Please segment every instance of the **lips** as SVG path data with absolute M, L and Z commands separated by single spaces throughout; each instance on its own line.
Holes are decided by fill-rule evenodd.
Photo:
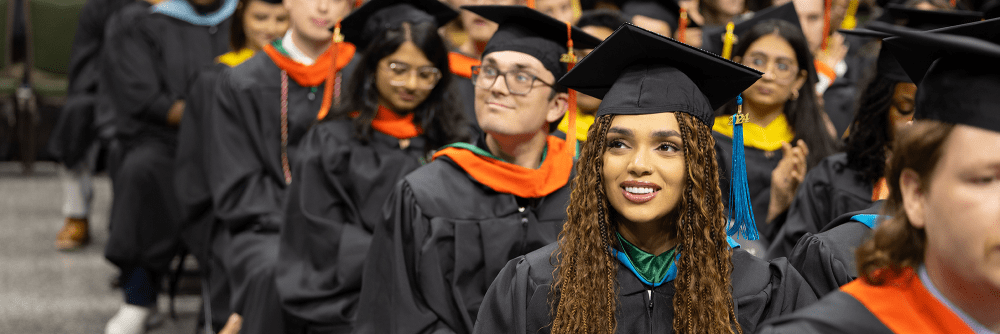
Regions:
M 477 18 L 475 18 L 472 22 L 474 25 L 479 26 L 483 26 L 487 23 L 485 19 Z
M 330 25 L 331 21 L 330 20 L 316 19 L 312 19 L 312 21 L 316 26 L 326 28 Z
M 514 109 L 510 107 L 500 103 L 494 102 L 487 102 L 487 105 L 493 107 L 493 108 L 506 109 Z
M 657 185 L 652 183 L 639 181 L 625 181 L 620 184 L 623 196 L 628 200 L 636 204 L 641 204 L 652 200 L 658 193 L 662 189 Z

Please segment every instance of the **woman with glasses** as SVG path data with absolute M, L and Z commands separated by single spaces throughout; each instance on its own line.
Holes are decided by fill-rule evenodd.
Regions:
M 461 106 L 450 88 L 451 77 L 445 74 L 449 67 L 447 52 L 437 29 L 459 14 L 437 0 L 371 0 L 341 22 L 346 40 L 357 45 L 362 57 L 347 84 L 343 104 L 306 134 L 295 167 L 286 208 L 286 224 L 281 231 L 278 268 L 276 274 L 279 292 L 288 319 L 285 333 L 351 333 L 362 282 L 362 269 L 375 226 L 382 221 L 382 207 L 398 180 L 427 161 L 434 150 L 446 144 L 467 140 L 467 126 Z
M 740 36 L 733 50 L 733 61 L 765 73 L 762 78 L 742 93 L 744 113 L 748 114 L 750 123 L 744 124 L 745 154 L 748 186 L 754 214 L 761 240 L 753 242 L 739 241 L 752 253 L 763 258 L 768 242 L 772 239 L 809 167 L 835 152 L 836 144 L 824 123 L 814 90 L 815 77 L 812 58 L 806 41 L 800 29 L 790 21 L 798 18 L 787 20 L 767 20 L 756 24 L 746 33 Z M 717 147 L 724 198 L 728 198 L 729 181 L 733 162 L 732 156 L 733 128 L 728 119 L 737 109 L 734 101 L 719 109 L 713 132 Z

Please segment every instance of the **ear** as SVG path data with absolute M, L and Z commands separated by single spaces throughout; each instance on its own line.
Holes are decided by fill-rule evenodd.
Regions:
M 917 228 L 924 228 L 926 223 L 924 218 L 925 196 L 921 190 L 921 182 L 920 177 L 916 172 L 911 169 L 904 169 L 900 176 L 899 182 L 901 190 L 904 210 L 911 225 Z
M 793 91 L 799 91 L 806 82 L 808 77 L 808 71 L 806 70 L 801 70 L 796 78 L 796 80 L 792 83 L 791 87 Z
M 733 62 L 742 64 L 742 57 L 740 56 L 733 56 L 732 59 Z
M 569 107 L 568 102 L 568 93 L 557 93 L 553 99 L 549 103 L 549 107 L 546 119 L 547 123 L 556 123 L 560 121 L 568 110 L 566 109 Z

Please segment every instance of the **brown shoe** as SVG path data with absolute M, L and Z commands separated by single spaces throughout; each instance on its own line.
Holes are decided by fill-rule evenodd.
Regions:
M 65 224 L 58 234 L 55 244 L 57 249 L 63 251 L 74 250 L 86 245 L 90 241 L 88 219 L 66 218 Z

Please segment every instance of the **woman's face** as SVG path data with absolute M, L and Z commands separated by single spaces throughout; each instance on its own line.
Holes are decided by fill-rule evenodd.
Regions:
M 678 209 L 686 181 L 686 173 L 682 139 L 678 122 L 674 112 L 642 115 L 619 115 L 614 117 L 607 135 L 607 147 L 603 156 L 604 162 L 602 174 L 605 191 L 611 205 L 621 217 L 635 224 L 662 223 L 663 219 Z
M 793 92 L 798 92 L 806 82 L 807 71 L 800 68 L 794 49 L 786 40 L 775 33 L 763 36 L 752 43 L 746 51 L 743 57 L 735 57 L 734 60 L 764 73 L 761 79 L 755 83 L 743 93 L 743 97 L 754 104 L 765 106 L 772 106 L 784 103 L 793 97 Z
M 929 269 L 937 270 L 936 276 L 963 283 L 957 285 L 970 289 L 969 293 L 976 299 L 986 295 L 978 292 L 1000 290 L 1000 157 L 996 153 L 1000 145 L 1000 133 L 964 125 L 957 125 L 941 148 L 943 153 L 926 186 L 921 190 L 919 177 L 911 170 L 904 170 L 900 180 L 907 217 L 915 227 L 925 229 L 927 240 L 924 257 Z
M 376 76 L 376 86 L 378 90 L 380 104 L 394 111 L 399 112 L 411 111 L 425 100 L 436 85 L 442 74 L 414 43 L 406 41 L 395 52 L 381 59 L 377 65 Z
M 259 50 L 269 43 L 283 35 L 289 27 L 288 12 L 282 4 L 273 4 L 258 0 L 253 0 L 248 3 L 244 13 L 243 21 L 244 29 L 247 39 L 247 47 L 255 50 Z
M 745 0 L 711 0 L 704 3 L 709 6 L 714 7 L 720 12 L 730 17 L 735 16 L 743 12 L 745 5 Z
M 897 133 L 913 119 L 915 94 L 917 89 L 916 84 L 901 82 L 895 85 L 889 113 L 889 122 L 891 126 L 890 133 L 892 139 Z
M 337 22 L 350 13 L 351 9 L 352 1 L 344 0 L 283 0 L 284 7 L 289 11 L 291 25 L 294 31 L 301 39 L 315 43 L 320 43 L 329 42 L 333 36 L 331 30 Z

